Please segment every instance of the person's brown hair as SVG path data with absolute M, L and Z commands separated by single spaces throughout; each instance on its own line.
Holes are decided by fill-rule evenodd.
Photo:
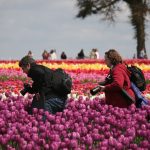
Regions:
M 118 52 L 114 49 L 111 49 L 106 52 L 105 53 L 105 54 L 110 61 L 112 65 L 116 65 L 123 62 L 122 59 L 122 58 Z

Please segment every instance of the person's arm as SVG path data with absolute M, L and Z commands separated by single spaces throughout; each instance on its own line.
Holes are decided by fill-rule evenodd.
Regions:
M 109 90 L 113 91 L 117 91 L 122 89 L 123 87 L 124 81 L 124 77 L 122 71 L 122 69 L 118 68 L 116 70 L 115 68 L 112 72 L 113 82 L 112 83 L 105 86 L 105 91 L 109 91 Z
M 121 69 L 119 68 L 115 69 L 112 71 L 112 74 L 113 82 L 105 86 L 101 86 L 101 91 L 120 91 L 123 87 L 124 81 L 124 77 Z
M 108 84 L 111 84 L 113 81 L 111 70 L 110 70 L 104 81 L 99 82 L 98 84 L 102 86 L 104 86 Z
M 42 88 L 44 83 L 45 73 L 43 69 L 37 67 L 33 69 L 32 69 L 29 74 L 29 77 L 31 77 L 33 81 L 32 86 L 33 87 L 28 88 L 28 92 L 31 94 L 38 93 L 41 89 Z
M 102 81 L 98 83 L 100 86 L 105 86 L 106 85 L 106 81 Z

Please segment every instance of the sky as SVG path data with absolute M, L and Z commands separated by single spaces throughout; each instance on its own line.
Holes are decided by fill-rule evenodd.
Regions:
M 132 37 L 134 37 L 134 32 L 133 28 L 130 23 L 128 17 L 130 13 L 126 5 L 125 4 L 121 4 L 123 11 L 118 13 L 117 14 L 116 24 L 110 24 L 112 23 L 102 21 L 99 15 L 93 15 L 88 17 L 84 19 L 76 18 L 78 11 L 76 4 L 76 0 L 10 0 L 0 0 L 0 60 L 11 59 L 20 59 L 27 54 L 30 49 L 33 53 L 33 57 L 36 59 L 42 59 L 41 55 L 45 48 L 48 52 L 52 49 L 56 49 L 58 60 L 62 51 L 65 51 L 69 59 L 70 58 L 75 58 L 80 50 L 83 49 L 86 56 L 88 56 L 92 48 L 97 48 L 100 54 L 100 58 L 103 58 L 105 51 L 113 48 L 119 51 L 124 59 L 133 57 L 134 53 L 136 53 L 136 40 Z M 146 23 L 146 31 L 148 34 L 146 38 L 146 47 L 149 59 L 150 57 L 150 19 L 147 25 Z

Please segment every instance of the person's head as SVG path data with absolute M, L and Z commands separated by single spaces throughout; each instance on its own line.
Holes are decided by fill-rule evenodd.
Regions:
M 98 52 L 98 49 L 96 47 L 95 52 Z
M 51 51 L 50 49 L 50 54 L 54 53 L 54 52 L 53 48 Z
M 32 54 L 32 51 L 30 50 L 29 49 L 28 54 Z
M 47 53 L 47 50 L 44 50 L 44 53 Z
M 122 58 L 119 53 L 115 50 L 113 49 L 111 49 L 106 52 L 105 53 L 105 61 L 107 66 L 109 67 L 114 66 L 120 63 L 122 63 Z
M 36 64 L 35 60 L 31 57 L 29 56 L 24 56 L 19 62 L 19 67 L 21 67 L 24 73 L 28 74 L 28 70 L 29 71 L 32 64 Z

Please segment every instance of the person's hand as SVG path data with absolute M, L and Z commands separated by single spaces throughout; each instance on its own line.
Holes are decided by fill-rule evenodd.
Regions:
M 99 88 L 100 86 L 100 92 L 104 92 L 105 88 L 105 86 L 101 86 L 100 84 Z
M 26 83 L 24 83 L 24 88 L 26 89 L 30 88 L 30 84 Z
M 24 89 L 23 89 L 19 92 L 24 96 L 28 91 L 30 87 L 30 85 L 26 83 L 24 83 Z

